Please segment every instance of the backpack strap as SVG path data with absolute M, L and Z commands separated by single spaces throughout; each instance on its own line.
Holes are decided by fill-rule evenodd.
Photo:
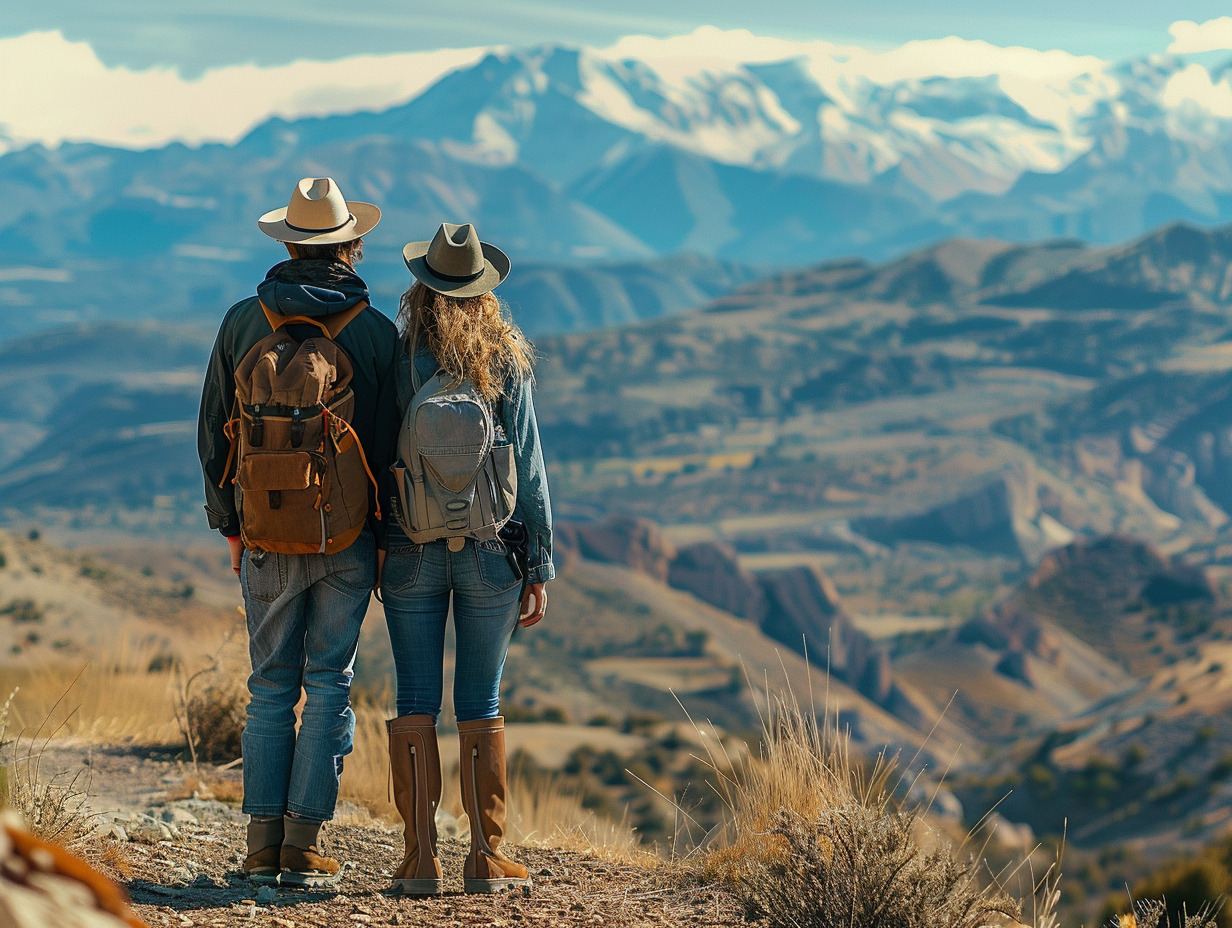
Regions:
M 234 398 L 230 416 L 224 425 L 223 431 L 229 442 L 229 448 L 222 478 L 217 486 L 222 489 L 230 477 L 236 451 L 237 441 L 235 430 L 240 420 L 238 410 L 239 402 L 238 395 Z
M 361 301 L 345 310 L 322 317 L 312 317 L 300 315 L 286 316 L 273 313 L 262 301 L 260 305 L 272 330 L 291 324 L 308 324 L 318 328 L 331 339 L 336 339 L 343 329 L 369 305 L 367 301 Z

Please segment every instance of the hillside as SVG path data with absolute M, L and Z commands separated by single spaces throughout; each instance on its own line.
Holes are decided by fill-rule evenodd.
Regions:
M 1117 532 L 1179 547 L 1217 545 L 1230 502 L 1221 406 L 1231 356 L 1224 345 L 1229 292 L 1219 277 L 1232 252 L 1228 230 L 1170 226 L 1121 247 L 1097 249 L 1063 241 L 1030 246 L 955 240 L 877 266 L 848 260 L 742 283 L 736 267 L 713 282 L 737 288 L 696 312 L 673 315 L 665 297 L 644 310 L 661 318 L 582 335 L 538 338 L 539 416 L 562 514 L 591 518 L 617 505 L 683 532 L 715 533 L 744 552 L 845 551 L 853 555 L 902 542 L 960 545 L 1029 563 L 1077 535 Z M 201 373 L 212 334 L 206 326 L 95 323 L 3 342 L 0 471 L 10 525 L 24 517 L 81 527 L 132 524 L 188 532 L 195 526 L 199 479 L 190 446 Z M 566 288 L 574 301 L 614 321 L 639 314 L 595 271 L 578 272 Z M 531 268 L 525 273 L 528 292 L 552 290 L 559 273 Z M 616 274 L 631 289 L 653 290 L 650 279 L 627 267 Z M 706 279 L 706 264 L 660 269 Z M 675 292 L 703 297 L 706 289 L 681 283 Z
M 1075 534 L 1120 532 L 1175 544 L 1196 544 L 1227 522 L 1211 495 L 1221 494 L 1222 454 L 1216 422 L 1228 296 L 1211 281 L 1221 261 L 1232 256 L 1225 231 L 1170 227 L 1127 245 L 1099 251 L 1064 242 L 1024 247 L 995 242 L 952 241 L 883 265 L 829 264 L 750 285 L 700 311 L 628 330 L 543 341 L 541 428 L 561 460 L 564 498 L 584 508 L 633 485 L 621 508 L 672 523 L 708 524 L 745 549 L 852 546 L 850 530 L 886 545 L 897 539 L 961 544 L 1031 560 Z M 1115 268 L 1138 268 L 1122 287 L 1134 300 L 1099 283 Z M 1139 384 L 1156 386 L 1133 408 L 1122 397 Z M 1195 408 L 1167 403 L 1181 390 L 1197 398 Z M 1105 423 L 1101 407 L 1117 410 L 1119 420 Z M 1066 295 L 1058 304 L 1042 301 L 1048 293 Z

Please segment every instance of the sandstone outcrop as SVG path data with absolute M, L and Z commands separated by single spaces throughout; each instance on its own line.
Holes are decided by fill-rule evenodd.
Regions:
M 665 538 L 657 525 L 647 519 L 618 516 L 599 522 L 564 522 L 554 527 L 554 542 L 564 550 L 590 560 L 623 565 L 666 583 L 671 562 L 675 555 L 674 546 Z
M 649 575 L 725 611 L 755 623 L 764 634 L 831 671 L 850 686 L 892 713 L 914 723 L 921 715 L 910 699 L 894 682 L 888 653 L 851 622 L 833 582 L 815 567 L 801 566 L 752 573 L 742 568 L 732 547 L 708 541 L 674 549 L 654 524 L 646 520 L 618 517 L 598 523 L 564 523 L 558 531 L 562 546 L 584 558 L 623 565 Z

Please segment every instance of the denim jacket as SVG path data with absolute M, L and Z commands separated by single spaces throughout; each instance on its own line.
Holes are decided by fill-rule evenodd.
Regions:
M 534 408 L 531 384 L 525 380 L 508 384 L 505 394 L 497 404 L 498 419 L 514 448 L 517 479 L 517 497 L 513 518 L 523 523 L 528 535 L 528 583 L 546 582 L 555 576 L 552 560 L 552 521 L 549 492 Z M 410 359 L 404 351 L 400 356 L 395 378 L 399 413 L 404 417 L 414 394 Z M 420 382 L 427 382 L 440 368 L 430 351 L 421 347 L 416 354 L 415 363 Z

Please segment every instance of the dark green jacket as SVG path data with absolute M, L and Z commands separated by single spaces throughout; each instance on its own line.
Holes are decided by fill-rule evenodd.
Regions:
M 260 304 L 281 315 L 327 316 L 368 300 L 368 290 L 362 279 L 344 264 L 299 258 L 274 266 L 257 289 L 257 294 L 232 306 L 222 321 L 206 373 L 198 422 L 198 448 L 204 475 L 207 511 L 211 527 L 232 538 L 241 532 L 230 475 L 224 473 L 231 445 L 223 430 L 232 413 L 235 396 L 234 372 L 251 347 L 272 332 Z M 399 421 L 395 378 L 400 342 L 393 322 L 369 305 L 340 334 L 335 342 L 346 352 L 354 367 L 355 416 L 351 423 L 361 442 L 374 475 L 380 480 L 392 462 Z M 385 548 L 385 529 L 375 517 L 375 492 L 370 499 L 369 523 L 380 547 Z M 296 339 L 319 333 L 313 326 L 289 327 Z

